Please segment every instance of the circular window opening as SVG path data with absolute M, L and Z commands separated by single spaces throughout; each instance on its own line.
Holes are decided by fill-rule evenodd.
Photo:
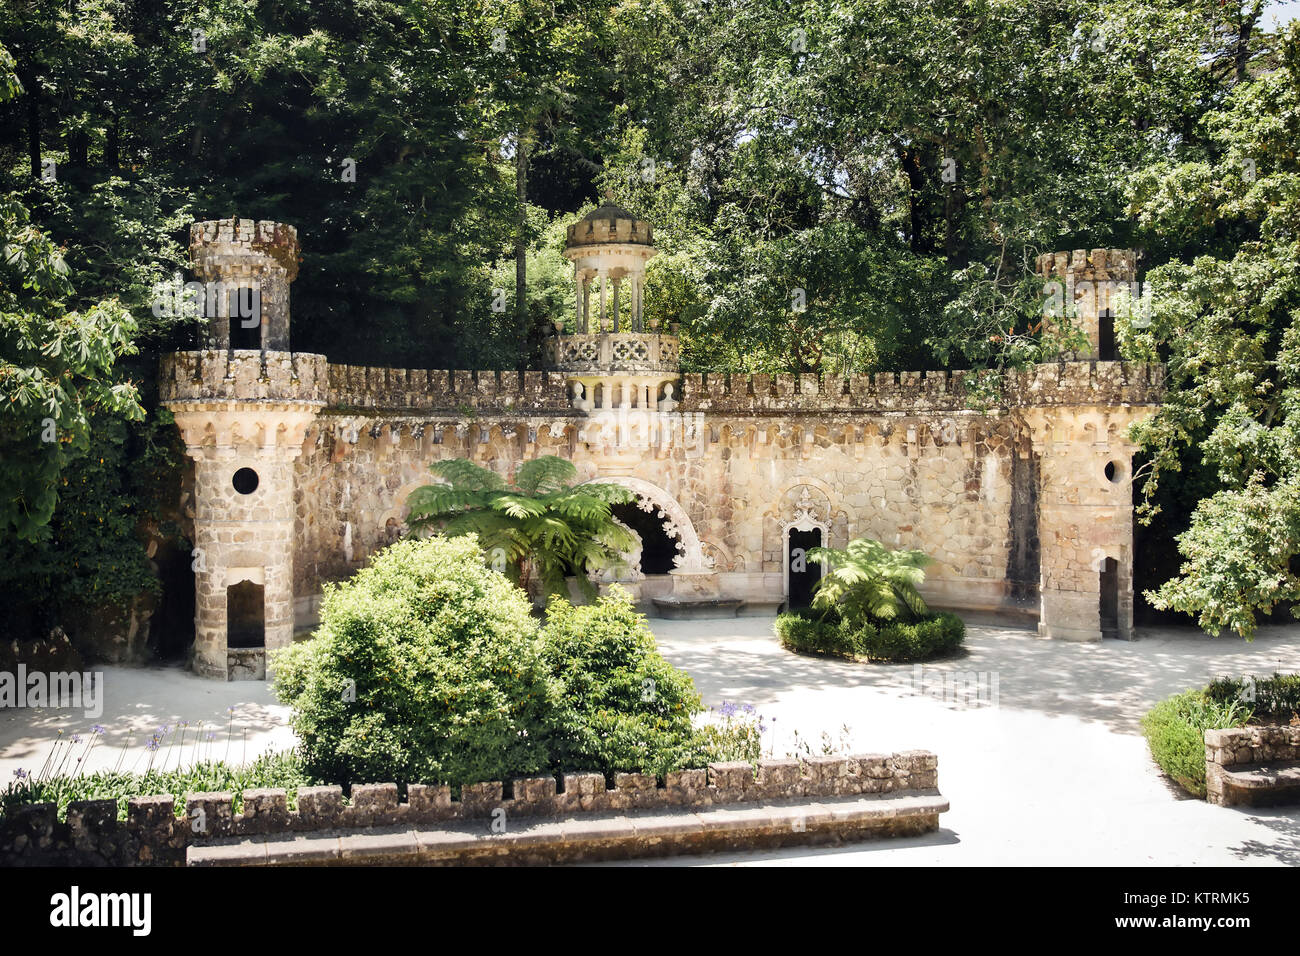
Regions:
M 1124 473 L 1124 467 L 1122 462 L 1114 461 L 1109 461 L 1105 466 L 1104 472 L 1107 480 L 1112 483 L 1117 483 L 1122 480 Z
M 237 470 L 233 475 L 232 482 L 234 488 L 240 495 L 248 495 L 253 493 L 259 485 L 259 476 L 253 469 L 246 467 Z

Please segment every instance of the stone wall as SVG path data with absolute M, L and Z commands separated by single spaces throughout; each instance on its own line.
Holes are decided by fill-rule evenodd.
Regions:
M 550 453 L 573 461 L 582 480 L 620 481 L 637 492 L 641 506 L 662 516 L 679 547 L 678 572 L 633 583 L 641 599 L 681 594 L 775 605 L 786 593 L 786 530 L 821 530 L 823 543 L 839 548 L 860 535 L 931 555 L 925 592 L 937 606 L 985 611 L 1038 606 L 1043 635 L 1096 641 L 1106 580 L 1116 591 L 1114 632 L 1131 637 L 1131 422 L 1150 412 L 1163 387 L 1160 367 L 1121 362 L 1060 362 L 1006 375 L 1000 401 L 979 411 L 970 406 L 965 372 L 911 372 L 856 376 L 686 374 L 677 397 L 630 390 L 618 408 L 575 406 L 561 373 L 390 369 L 332 365 L 314 354 L 216 350 L 169 355 L 162 366 L 162 391 L 198 464 L 196 500 L 210 500 L 195 534 L 218 568 L 199 584 L 199 668 L 208 674 L 231 674 L 219 638 L 227 623 L 219 611 L 231 561 L 258 567 L 253 551 L 266 553 L 268 646 L 286 643 L 294 627 L 310 627 L 322 583 L 343 578 L 404 532 L 409 492 L 431 480 L 427 466 L 440 458 L 467 457 L 510 477 L 522 461 Z M 254 501 L 229 494 L 231 475 L 239 467 L 251 467 L 266 478 Z M 286 625 L 285 600 L 296 608 Z M 279 582 L 293 580 L 290 598 Z
M 177 817 L 171 796 L 143 796 L 129 799 L 126 821 L 118 821 L 116 800 L 81 801 L 70 804 L 64 820 L 58 819 L 54 804 L 32 804 L 0 820 L 0 866 L 71 865 L 181 865 L 187 848 L 232 837 L 339 830 L 491 818 L 504 812 L 506 818 L 564 817 L 585 813 L 609 814 L 632 810 L 802 800 L 866 794 L 883 795 L 934 792 L 937 787 L 937 756 L 926 751 L 759 761 L 757 771 L 747 762 L 711 764 L 708 768 L 670 772 L 661 783 L 652 774 L 618 773 L 610 784 L 602 774 L 564 774 L 561 787 L 553 776 L 517 779 L 510 784 L 508 797 L 502 781 L 463 786 L 457 800 L 446 786 L 409 785 L 403 802 L 396 783 L 355 785 L 346 804 L 340 787 L 311 787 L 298 790 L 295 809 L 290 811 L 284 789 L 244 790 L 242 813 L 235 813 L 233 793 L 188 794 L 184 817 Z
M 1213 729 L 1204 731 L 1207 802 L 1218 805 L 1231 805 L 1239 803 L 1269 803 L 1268 794 L 1252 795 L 1247 790 L 1287 789 L 1300 800 L 1300 726 L 1252 726 L 1243 728 Z M 1234 782 L 1233 771 L 1252 765 L 1289 765 L 1289 779 L 1248 779 Z
M 803 517 L 824 528 L 824 542 L 840 548 L 855 536 L 870 535 L 897 547 L 921 547 L 936 559 L 928 575 L 932 594 L 964 606 L 997 607 L 1003 602 L 1010 544 L 1011 473 L 1017 446 L 1028 447 L 1012 422 L 957 414 L 940 418 L 915 416 L 822 423 L 791 418 L 711 416 L 696 424 L 688 415 L 658 417 L 678 430 L 668 448 L 620 444 L 616 421 L 605 425 L 581 419 L 406 417 L 353 416 L 329 410 L 313 423 L 297 467 L 296 594 L 301 598 L 317 592 L 321 581 L 343 577 L 404 530 L 406 496 L 431 480 L 428 464 L 440 459 L 465 456 L 509 476 L 523 460 L 551 453 L 575 462 L 581 480 L 622 480 L 693 536 L 708 567 L 720 575 L 719 588 L 737 598 L 780 600 L 783 586 L 784 528 Z M 697 429 L 680 440 L 682 429 Z

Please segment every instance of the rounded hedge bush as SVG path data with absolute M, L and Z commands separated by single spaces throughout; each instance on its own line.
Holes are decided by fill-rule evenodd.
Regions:
M 297 732 L 307 772 L 340 783 L 390 781 L 464 784 L 540 772 L 551 767 L 550 738 L 564 702 L 547 660 L 543 641 L 524 592 L 486 566 L 475 537 L 402 540 L 376 555 L 370 564 L 346 582 L 325 588 L 321 624 L 313 640 L 292 646 L 274 657 L 275 693 L 292 707 L 291 727 Z
M 624 590 L 616 586 L 592 605 L 576 606 L 556 597 L 550 600 L 542 633 L 547 661 L 563 689 L 564 710 L 553 745 L 560 766 L 605 772 L 634 771 L 659 774 L 688 765 L 702 766 L 709 760 L 691 718 L 703 708 L 690 676 L 669 664 L 658 652 L 653 635 L 644 616 L 636 612 Z
M 965 632 L 964 621 L 949 612 L 931 615 L 912 622 L 855 623 L 842 619 L 837 615 L 814 616 L 796 613 L 778 615 L 775 626 L 782 645 L 792 651 L 885 662 L 907 662 L 923 660 L 950 653 L 962 644 Z
M 405 540 L 385 549 L 348 582 L 327 587 L 316 637 L 281 652 L 274 658 L 275 692 L 292 707 L 291 725 L 299 736 L 304 766 L 314 776 L 343 784 L 369 782 L 462 784 L 563 771 L 638 771 L 658 774 L 715 760 L 708 735 L 694 730 L 692 718 L 703 708 L 690 678 L 659 656 L 650 628 L 621 589 L 584 608 L 553 598 L 543 627 L 532 617 L 528 596 L 503 575 L 488 568 L 474 535 Z

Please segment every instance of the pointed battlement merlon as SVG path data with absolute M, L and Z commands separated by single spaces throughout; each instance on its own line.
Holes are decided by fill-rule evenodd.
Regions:
M 760 374 L 688 373 L 682 376 L 680 411 L 802 415 L 893 412 L 958 411 L 968 410 L 966 379 L 971 373 L 959 370 L 880 372 L 873 375 L 821 376 L 814 374 Z M 1163 387 L 1163 366 L 1138 363 L 1081 361 L 1038 365 L 1024 370 L 1008 370 L 1003 381 L 1002 405 L 1077 405 L 1118 404 L 1146 405 L 1159 403 Z
M 166 403 L 227 401 L 244 402 L 293 402 L 324 406 L 328 396 L 331 369 L 325 356 L 319 354 L 217 349 L 171 353 L 162 357 L 159 383 L 161 400 Z
M 198 222 L 191 225 L 190 248 L 195 276 L 208 285 L 209 300 L 204 307 L 210 323 L 211 343 L 216 348 L 230 348 L 232 319 L 238 323 L 237 329 L 249 331 L 237 345 L 256 345 L 265 350 L 287 351 L 289 347 L 290 308 L 289 285 L 297 277 L 300 251 L 296 228 L 277 222 L 233 218 Z
M 1037 274 L 1046 279 L 1055 278 L 1085 280 L 1089 279 L 1130 282 L 1136 278 L 1137 262 L 1141 255 L 1138 250 L 1097 248 L 1090 251 L 1082 249 L 1044 254 L 1037 257 Z

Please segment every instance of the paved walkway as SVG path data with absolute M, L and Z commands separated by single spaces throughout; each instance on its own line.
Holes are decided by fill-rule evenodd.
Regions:
M 199 759 L 226 759 L 240 764 L 267 750 L 292 748 L 296 739 L 287 725 L 288 708 L 278 703 L 264 682 L 223 682 L 200 678 L 178 666 L 145 668 L 107 666 L 93 668 L 103 678 L 102 711 L 97 717 L 81 709 L 32 708 L 0 710 L 0 789 L 10 783 L 17 768 L 32 772 L 41 768 L 61 730 L 67 738 L 76 733 L 86 742 L 94 725 L 105 729 L 89 753 L 84 770 L 122 769 L 144 771 L 152 759 L 155 769 L 190 765 Z M 169 729 L 161 747 L 152 756 L 147 749 L 151 735 L 164 725 Z M 70 772 L 85 747 L 77 745 L 65 766 Z M 177 730 L 182 720 L 189 726 Z
M 1212 639 L 1189 630 L 1145 631 L 1139 641 L 1081 645 L 1039 640 L 1026 630 L 996 626 L 970 626 L 965 657 L 925 667 L 918 693 L 913 666 L 860 664 L 792 655 L 778 646 L 767 618 L 693 622 L 652 621 L 666 657 L 692 674 L 707 704 L 749 703 L 766 717 L 768 745 L 779 755 L 806 744 L 819 753 L 822 734 L 859 752 L 926 748 L 939 754 L 940 787 L 953 806 L 931 838 L 888 841 L 846 848 L 769 851 L 699 859 L 707 863 L 789 863 L 902 865 L 1045 864 L 1300 864 L 1300 809 L 1248 811 L 1219 808 L 1188 798 L 1160 777 L 1136 728 L 1139 717 L 1156 700 L 1219 675 L 1300 670 L 1300 627 L 1265 630 L 1252 645 L 1233 638 Z M 189 762 L 201 753 L 236 760 L 292 745 L 285 708 L 275 702 L 267 685 L 253 682 L 223 683 L 198 678 L 178 668 L 108 668 L 102 716 L 50 709 L 0 712 L 0 781 L 10 781 L 14 768 L 39 769 L 58 730 L 86 734 L 95 723 L 107 729 L 90 758 L 90 768 L 145 766 L 147 737 L 159 726 L 188 721 L 186 748 L 160 749 L 154 765 Z M 989 694 L 996 676 L 997 705 L 972 707 L 926 695 L 946 673 L 982 673 Z M 200 722 L 215 739 L 193 744 Z
M 965 657 L 927 666 L 921 673 L 921 694 L 912 689 L 916 671 L 907 665 L 866 665 L 792 655 L 779 647 L 766 619 L 741 619 L 725 621 L 653 622 L 665 657 L 692 674 L 707 704 L 718 706 L 723 700 L 752 704 L 772 722 L 767 741 L 779 753 L 788 748 L 794 728 L 817 749 L 823 731 L 837 743 L 843 733 L 854 750 L 883 751 L 922 748 L 938 753 L 940 789 L 953 805 L 935 836 L 829 849 L 794 849 L 698 858 L 700 863 L 863 865 L 1205 865 L 1300 864 L 1300 808 L 1237 811 L 1189 798 L 1159 774 L 1138 731 L 1138 718 L 1157 700 L 1220 675 L 1300 670 L 1300 626 L 1265 630 L 1253 643 L 1173 629 L 1144 631 L 1140 640 L 1086 645 L 1038 640 L 1030 630 L 993 626 L 968 627 Z M 943 672 L 979 672 L 997 679 L 997 706 L 968 707 L 925 694 L 942 686 Z

